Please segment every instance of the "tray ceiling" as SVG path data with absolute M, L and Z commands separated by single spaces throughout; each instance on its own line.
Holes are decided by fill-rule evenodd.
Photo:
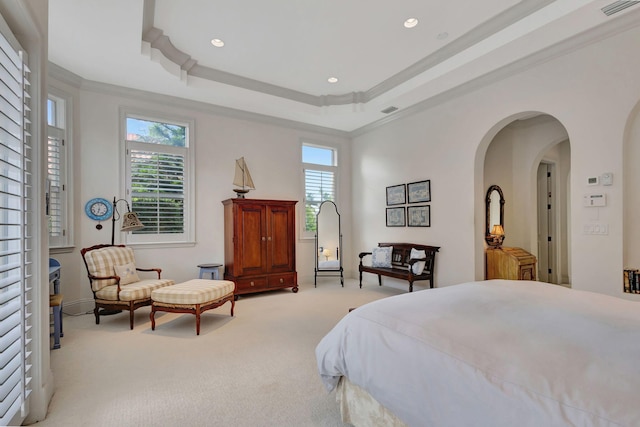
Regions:
M 112 0 L 105 2 L 78 0 L 56 0 L 49 3 L 49 57 L 51 62 L 91 83 L 96 82 L 192 100 L 228 109 L 344 131 L 353 131 L 380 122 L 432 102 L 438 102 L 462 89 L 471 87 L 497 71 L 512 72 L 613 30 L 638 24 L 637 2 L 558 0 L 504 0 L 437 2 L 406 0 L 399 2 L 360 0 L 341 1 L 285 0 L 188 0 Z M 417 18 L 419 24 L 407 30 L 402 24 L 409 18 Z M 215 38 L 223 40 L 224 48 L 214 47 L 210 41 Z M 617 12 L 608 16 L 602 9 L 611 10 L 611 4 Z M 338 79 L 337 83 L 328 83 L 330 76 Z

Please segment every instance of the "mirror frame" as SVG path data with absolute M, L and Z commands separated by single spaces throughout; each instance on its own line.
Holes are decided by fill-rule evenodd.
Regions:
M 342 241 L 341 224 L 341 216 L 338 210 L 336 203 L 331 200 L 324 200 L 319 206 L 318 211 L 316 214 L 316 229 L 315 233 L 316 241 L 316 251 L 317 255 L 320 247 L 320 223 L 319 219 L 322 209 L 325 204 L 332 204 L 334 209 L 337 221 L 337 228 L 338 236 L 336 248 L 336 259 L 340 261 L 340 265 L 342 265 L 342 249 L 341 245 Z M 318 260 L 319 256 L 316 257 L 316 267 L 320 270 Z
M 344 287 L 342 241 L 341 220 L 341 216 L 335 202 L 331 200 L 324 200 L 319 206 L 316 216 L 315 247 L 315 257 L 316 259 L 314 273 L 314 287 L 317 287 L 317 278 L 320 276 L 339 276 L 342 287 Z M 325 268 L 327 269 L 320 268 L 319 261 L 319 230 L 320 232 L 319 217 L 324 205 L 329 203 L 333 205 L 333 208 L 337 217 L 338 233 L 338 239 L 337 243 L 336 254 L 339 264 L 337 268 Z
M 504 229 L 504 207 L 505 201 L 503 193 L 501 189 L 498 185 L 491 185 L 487 191 L 486 196 L 486 215 L 485 236 L 485 240 L 489 246 L 500 246 L 504 240 L 504 236 L 498 237 L 491 235 L 491 226 L 490 222 L 491 206 L 491 196 L 494 191 L 497 191 L 500 197 L 500 224 Z

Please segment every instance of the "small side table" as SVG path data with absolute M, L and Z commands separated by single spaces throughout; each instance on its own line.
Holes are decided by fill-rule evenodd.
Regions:
M 197 266 L 200 270 L 199 275 L 199 279 L 203 279 L 205 274 L 211 274 L 211 280 L 220 280 L 220 275 L 219 270 L 222 264 L 210 263 L 212 264 L 201 264 Z

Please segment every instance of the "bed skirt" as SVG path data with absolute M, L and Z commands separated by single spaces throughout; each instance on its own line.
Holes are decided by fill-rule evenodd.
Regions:
M 339 405 L 343 422 L 352 424 L 357 427 L 406 427 L 406 425 L 387 409 L 373 398 L 370 394 L 358 386 L 350 382 L 344 375 L 339 381 L 336 391 L 336 399 Z

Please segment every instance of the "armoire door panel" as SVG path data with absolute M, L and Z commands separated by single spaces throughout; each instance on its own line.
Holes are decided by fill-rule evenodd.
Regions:
M 290 235 L 292 216 L 292 211 L 289 209 L 283 209 L 275 207 L 271 207 L 268 217 L 270 222 L 268 242 L 270 247 L 268 252 L 270 256 L 268 264 L 270 272 L 285 271 L 290 271 L 293 267 L 292 263 L 291 242 L 293 237 Z
M 239 256 L 242 274 L 258 274 L 265 271 L 266 266 L 265 257 L 265 240 L 262 240 L 266 233 L 264 229 L 264 209 L 260 206 L 242 206 L 240 212 L 239 243 L 242 254 Z

